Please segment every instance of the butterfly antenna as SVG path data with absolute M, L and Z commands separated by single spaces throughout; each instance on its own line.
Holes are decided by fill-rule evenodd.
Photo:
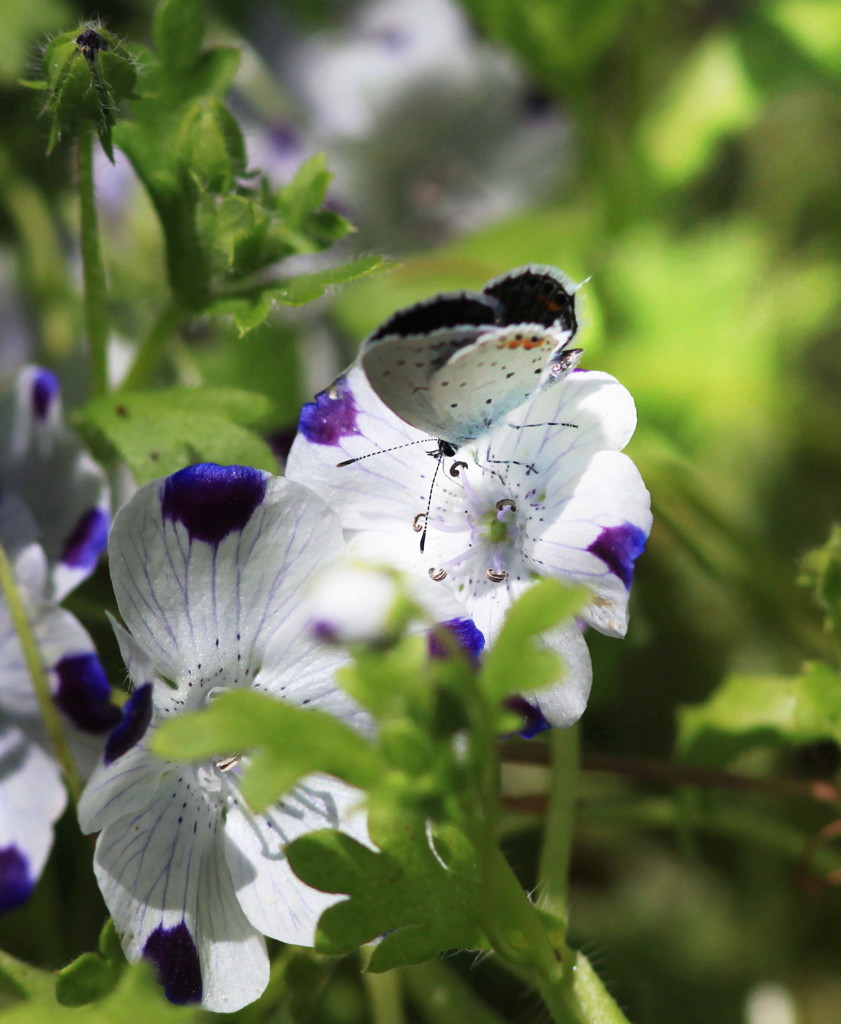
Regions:
M 441 467 L 442 459 L 440 455 L 436 460 L 436 465 L 430 487 L 426 510 L 424 514 L 424 525 L 420 540 L 420 553 L 424 553 L 425 544 L 429 514 L 434 487 L 438 473 Z
M 336 468 L 345 467 L 373 456 L 390 452 L 401 449 L 408 446 L 429 442 L 429 438 L 422 438 L 414 441 L 402 443 L 402 444 L 384 449 L 377 450 L 358 457 L 356 457 L 337 463 Z

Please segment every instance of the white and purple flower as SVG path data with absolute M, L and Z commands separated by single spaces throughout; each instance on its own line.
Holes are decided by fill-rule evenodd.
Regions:
M 30 365 L 19 372 L 14 389 L 0 397 L 0 541 L 8 557 L 71 751 L 80 774 L 86 775 L 98 756 L 105 735 L 120 717 L 110 700 L 111 690 L 89 635 L 74 617 L 55 602 L 90 574 L 105 545 L 108 520 L 108 490 L 104 476 L 63 422 L 58 383 L 53 373 Z M 28 898 L 43 869 L 52 844 L 54 824 L 67 805 L 65 787 L 42 718 L 20 642 L 5 598 L 0 594 L 0 913 L 20 905 Z
M 298 944 L 312 944 L 318 916 L 337 898 L 308 888 L 292 874 L 284 854 L 285 843 L 314 828 L 341 828 L 366 841 L 359 792 L 328 776 L 308 776 L 278 803 L 259 815 L 252 813 L 241 798 L 238 782 L 244 756 L 221 751 L 218 760 L 184 765 L 161 760 L 149 753 L 149 742 L 160 720 L 203 707 L 227 689 L 247 688 L 337 715 L 364 728 L 365 716 L 335 682 L 335 672 L 348 656 L 333 645 L 321 643 L 310 626 L 301 593 L 311 576 L 344 551 L 340 525 L 334 514 L 308 488 L 247 467 L 193 466 L 141 489 L 117 514 L 108 547 L 117 603 L 127 628 L 115 627 L 135 691 L 80 802 L 80 820 L 85 831 L 100 831 L 95 858 L 95 873 L 130 962 L 144 957 L 154 964 L 168 997 L 176 1003 L 197 1002 L 214 1011 L 232 1011 L 256 999 L 267 984 L 269 967 L 263 935 Z
M 582 623 L 609 635 L 622 636 L 626 632 L 628 597 L 635 563 L 651 528 L 650 497 L 632 461 L 620 451 L 632 436 L 636 420 L 634 402 L 625 388 L 605 372 L 579 371 L 542 390 L 475 441 L 460 448 L 453 457 L 440 456 L 436 442 L 399 419 L 375 396 L 358 365 L 304 407 L 286 474 L 314 488 L 339 515 L 352 550 L 373 553 L 414 575 L 419 586 L 440 588 L 460 602 L 465 612 L 492 645 L 509 606 L 537 577 L 552 577 L 587 588 L 593 597 L 581 614 Z M 547 642 L 562 655 L 568 667 L 563 683 L 528 698 L 527 733 L 552 725 L 571 725 L 584 710 L 591 683 L 591 666 L 580 624 L 571 623 L 547 636 Z M 512 690 L 527 689 L 527 681 L 512 681 Z M 338 462 L 359 458 L 359 462 L 339 467 Z
M 58 602 L 92 573 L 106 545 L 109 523 L 109 490 L 105 475 L 65 424 L 58 380 L 51 371 L 30 364 L 19 372 L 14 388 L 0 397 L 0 493 L 14 494 L 26 504 L 38 527 L 38 540 L 47 555 L 49 567 L 45 596 Z

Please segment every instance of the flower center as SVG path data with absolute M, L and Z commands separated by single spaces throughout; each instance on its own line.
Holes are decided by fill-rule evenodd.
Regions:
M 500 499 L 495 506 L 479 517 L 475 525 L 482 540 L 489 544 L 496 546 L 504 544 L 514 539 L 517 532 L 516 515 L 516 505 L 512 499 Z

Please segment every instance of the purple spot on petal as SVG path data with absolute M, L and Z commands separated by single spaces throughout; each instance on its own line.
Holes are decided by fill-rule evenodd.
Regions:
M 92 508 L 82 515 L 65 543 L 61 557 L 61 563 L 74 568 L 93 569 L 101 553 L 105 548 L 107 543 L 109 520 L 107 513 L 99 508 Z
M 230 533 L 242 530 L 265 497 L 266 476 L 258 470 L 244 466 L 221 466 L 211 463 L 202 463 L 181 470 L 164 480 L 162 495 L 162 510 L 164 517 L 184 524 L 193 539 L 217 545 Z
M 280 123 L 269 128 L 268 137 L 272 146 L 285 155 L 294 155 L 302 152 L 303 147 L 300 133 L 296 127 L 290 124 Z
M 142 739 L 151 721 L 152 715 L 152 683 L 147 683 L 137 689 L 123 707 L 121 720 L 112 731 L 107 740 L 104 755 L 104 764 L 110 764 L 124 754 Z
M 30 874 L 28 858 L 13 844 L 0 849 L 0 912 L 6 911 L 22 905 L 29 897 L 34 887 L 34 881 Z
M 631 523 L 625 523 L 618 526 L 605 528 L 587 550 L 602 560 L 615 575 L 620 578 L 628 590 L 631 585 L 634 573 L 634 562 L 644 549 L 647 536 L 645 532 Z
M 324 445 L 337 445 L 343 437 L 360 434 L 357 425 L 357 409 L 353 395 L 345 379 L 340 377 L 330 387 L 316 396 L 314 401 L 303 406 L 299 423 L 299 430 L 309 442 Z
M 441 636 L 441 632 L 446 632 L 474 665 L 478 664 L 479 656 L 485 645 L 485 639 L 482 633 L 476 626 L 472 619 L 462 618 L 455 618 L 438 624 L 435 630 L 431 630 L 428 634 L 428 650 L 431 658 L 445 658 L 451 655 L 452 651 L 446 637 Z
M 526 739 L 530 739 L 539 733 L 550 729 L 551 725 L 544 716 L 539 707 L 533 704 L 521 695 L 513 695 L 506 698 L 503 702 L 504 706 L 517 713 L 521 714 L 524 720 L 524 726 L 519 735 Z
M 166 998 L 178 1005 L 202 1001 L 202 980 L 200 963 L 195 942 L 184 921 L 170 929 L 160 925 L 150 934 L 144 946 L 143 955 L 154 965 L 158 981 L 163 985 Z
M 104 671 L 97 656 L 92 652 L 63 657 L 55 666 L 54 670 L 58 678 L 58 688 L 54 698 L 56 704 L 79 728 L 92 733 L 102 733 L 110 731 L 120 719 L 120 710 L 111 703 L 111 690 Z
M 311 627 L 313 635 L 317 640 L 327 643 L 334 643 L 339 642 L 339 634 L 334 624 L 323 620 L 318 620 L 313 622 Z
M 36 418 L 43 421 L 47 418 L 51 407 L 60 390 L 58 380 L 50 370 L 40 369 L 37 375 L 33 380 L 31 396 L 33 413 Z

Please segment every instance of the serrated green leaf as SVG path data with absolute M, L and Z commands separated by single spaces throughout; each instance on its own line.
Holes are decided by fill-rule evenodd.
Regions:
M 268 317 L 273 303 L 296 306 L 310 302 L 324 294 L 328 288 L 367 276 L 386 268 L 388 264 L 380 256 L 365 256 L 341 266 L 288 279 L 279 283 L 271 283 L 216 298 L 204 309 L 205 313 L 232 315 L 241 336 L 256 327 Z
M 480 676 L 481 686 L 491 702 L 497 704 L 510 694 L 522 689 L 534 690 L 561 680 L 563 673 L 563 664 L 559 657 L 541 645 L 539 638 L 541 634 L 570 620 L 581 608 L 585 599 L 581 590 L 567 587 L 555 580 L 542 580 L 527 590 L 511 607 L 496 642 L 485 655 Z
M 205 29 L 204 5 L 201 0 L 161 0 L 156 9 L 153 28 L 156 48 L 162 62 L 170 72 L 183 72 L 192 68 L 198 58 Z
M 372 745 L 352 728 L 333 716 L 280 701 L 253 691 L 235 691 L 221 695 L 207 710 L 163 723 L 153 740 L 152 749 L 160 756 L 175 761 L 194 761 L 231 752 L 248 751 L 250 760 L 241 785 L 242 794 L 253 809 L 259 811 L 278 799 L 304 775 L 317 771 L 327 772 L 363 789 L 374 785 L 382 776 L 384 764 Z
M 369 815 L 369 831 L 377 852 L 336 831 L 314 832 L 295 841 L 286 849 L 292 869 L 305 883 L 323 891 L 344 893 L 350 898 L 329 908 L 319 919 L 315 947 L 325 953 L 340 954 L 382 937 L 372 954 L 368 970 L 378 972 L 421 961 L 451 948 L 486 948 L 477 913 L 479 868 L 475 851 L 465 836 L 452 825 L 443 826 L 434 833 L 435 850 L 431 849 L 425 816 L 391 808 Z
M 97 400 L 78 412 L 74 421 L 93 448 L 107 454 L 115 452 L 125 460 L 139 484 L 173 472 L 186 465 L 207 461 L 223 464 L 243 464 L 273 471 L 277 470 L 277 461 L 267 444 L 250 427 L 260 424 L 271 410 L 266 396 L 232 389 L 202 388 L 179 388 L 149 393 L 122 393 Z

